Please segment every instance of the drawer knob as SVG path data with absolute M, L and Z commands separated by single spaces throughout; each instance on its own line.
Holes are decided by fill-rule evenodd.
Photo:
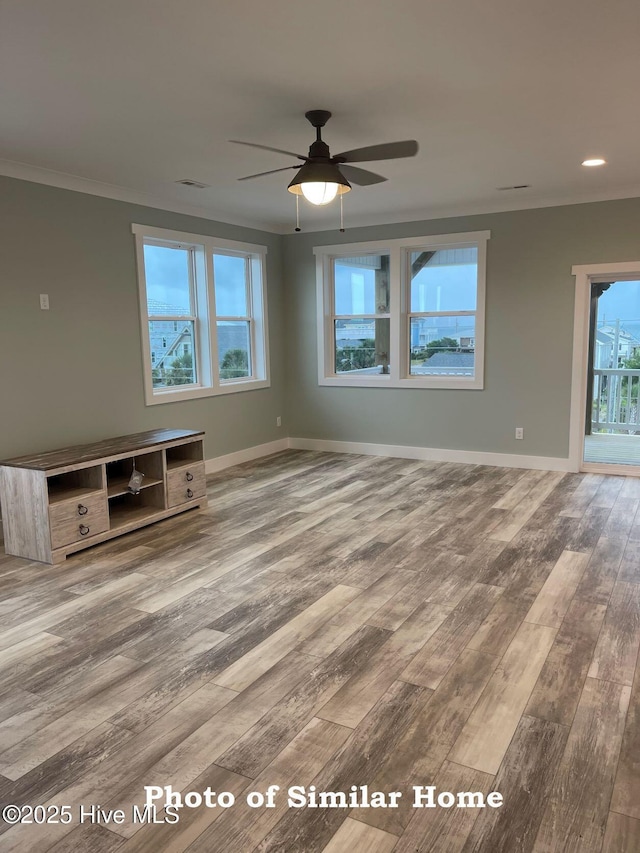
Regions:
M 189 487 L 186 492 L 187 499 L 188 498 L 193 498 L 193 492 Z
M 190 482 L 194 479 L 193 474 L 190 472 L 186 472 L 186 480 Z
M 78 515 L 83 516 L 87 514 L 88 512 L 88 508 L 84 505 L 80 503 L 78 505 L 77 512 L 78 510 Z
M 84 536 L 88 535 L 90 531 L 89 527 L 83 524 L 79 524 L 79 531 L 82 536 Z

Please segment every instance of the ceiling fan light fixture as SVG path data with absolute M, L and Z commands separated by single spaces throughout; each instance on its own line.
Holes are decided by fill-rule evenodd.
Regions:
M 329 163 L 320 163 L 311 161 L 302 166 L 288 186 L 288 191 L 297 195 L 302 195 L 311 203 L 317 206 L 328 204 L 337 196 L 350 191 L 351 186 L 335 164 Z
M 314 206 L 323 206 L 332 202 L 336 197 L 340 196 L 341 224 L 340 231 L 344 230 L 342 223 L 342 196 L 351 190 L 351 182 L 358 186 L 368 186 L 384 182 L 387 178 L 352 164 L 380 160 L 391 160 L 416 156 L 419 146 L 416 140 L 406 140 L 367 146 L 342 152 L 332 157 L 327 143 L 322 139 L 321 130 L 332 115 L 328 110 L 312 110 L 305 113 L 305 117 L 316 131 L 316 139 L 310 146 L 308 156 L 265 145 L 237 140 L 229 140 L 235 143 L 290 156 L 303 161 L 304 165 L 287 166 L 237 178 L 242 181 L 258 178 L 291 169 L 297 170 L 295 177 L 288 185 L 288 191 L 296 196 L 296 215 L 298 215 L 299 199 L 301 195 Z M 298 223 L 295 231 L 300 230 Z
M 308 182 L 300 185 L 302 195 L 312 204 L 319 206 L 327 204 L 334 200 L 338 192 L 339 184 L 331 182 Z

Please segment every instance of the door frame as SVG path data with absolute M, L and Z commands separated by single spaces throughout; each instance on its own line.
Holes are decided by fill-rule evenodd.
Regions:
M 640 260 L 628 262 L 581 265 L 572 266 L 572 273 L 575 277 L 575 296 L 571 394 L 569 456 L 571 471 L 640 476 L 640 466 L 633 466 L 609 464 L 585 463 L 583 459 L 584 451 L 585 421 L 588 369 L 588 348 L 590 313 L 591 285 L 592 279 L 610 278 L 614 280 L 630 279 L 633 275 L 640 278 Z

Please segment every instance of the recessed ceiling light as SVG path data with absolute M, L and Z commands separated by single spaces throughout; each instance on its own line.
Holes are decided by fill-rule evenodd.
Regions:
M 606 164 L 606 160 L 599 158 L 586 159 L 588 160 L 583 161 L 581 165 L 588 167 L 595 167 L 600 166 Z

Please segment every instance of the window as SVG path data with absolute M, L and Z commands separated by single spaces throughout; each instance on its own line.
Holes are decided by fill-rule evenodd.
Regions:
M 319 384 L 376 387 L 426 388 L 430 387 L 482 389 L 483 385 L 485 264 L 489 231 L 316 248 L 319 316 Z
M 251 375 L 252 369 L 252 323 L 250 313 L 250 297 L 249 286 L 250 278 L 249 259 L 230 255 L 216 254 L 213 259 L 216 302 L 216 322 L 221 380 L 243 379 Z
M 390 326 L 389 301 L 389 254 L 334 258 L 333 269 L 332 329 L 334 352 L 334 369 L 336 375 L 365 375 L 389 373 L 389 330 Z
M 477 303 L 478 249 L 474 247 L 411 251 L 407 260 L 410 266 L 409 321 L 410 351 L 409 376 L 458 376 L 475 377 L 475 320 Z
M 265 266 L 266 247 L 258 246 L 134 225 L 138 264 L 146 401 L 148 405 L 178 400 L 261 388 L 269 385 L 266 329 Z

